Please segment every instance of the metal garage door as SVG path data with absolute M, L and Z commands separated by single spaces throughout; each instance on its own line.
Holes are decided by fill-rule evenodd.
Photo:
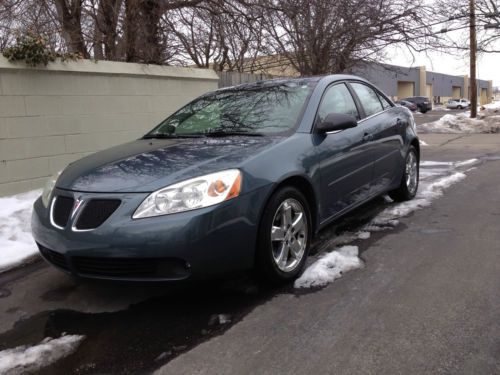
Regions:
M 433 96 L 432 93 L 432 84 L 427 84 L 426 87 L 426 96 L 432 101 Z
M 404 81 L 398 81 L 397 86 L 397 95 L 398 99 L 401 99 L 414 96 L 414 82 Z
M 481 89 L 480 100 L 480 104 L 482 105 L 487 104 L 488 100 L 488 96 L 486 87 Z

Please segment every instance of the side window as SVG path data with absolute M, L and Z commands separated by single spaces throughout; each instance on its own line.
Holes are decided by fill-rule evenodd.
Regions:
M 391 107 L 391 105 L 379 92 L 378 95 L 379 99 L 382 104 L 384 110 L 390 107 Z
M 359 119 L 359 115 L 354 100 L 345 84 L 338 84 L 328 87 L 319 106 L 318 115 L 320 121 L 324 120 L 327 115 L 331 113 L 339 113 L 349 115 Z
M 370 116 L 383 110 L 383 108 L 378 95 L 374 90 L 367 86 L 363 84 L 359 83 L 351 83 L 352 87 L 356 93 L 364 109 L 366 116 Z

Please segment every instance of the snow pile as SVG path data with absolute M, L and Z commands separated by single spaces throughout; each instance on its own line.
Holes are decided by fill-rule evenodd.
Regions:
M 475 119 L 470 119 L 470 113 L 467 112 L 454 115 L 450 114 L 446 114 L 438 120 L 434 122 L 422 124 L 417 126 L 418 130 L 422 132 L 433 133 L 500 133 L 500 110 L 486 110 Z M 496 114 L 490 114 L 495 112 L 493 111 L 499 111 L 498 115 Z
M 372 232 L 392 230 L 399 224 L 399 219 L 408 215 L 415 211 L 428 206 L 437 198 L 444 194 L 444 190 L 467 177 L 465 173 L 482 161 L 475 159 L 451 162 L 431 161 L 421 161 L 420 166 L 420 178 L 419 187 L 416 197 L 410 201 L 395 203 L 386 195 L 385 199 L 389 206 L 382 211 L 358 231 L 354 232 L 345 232 L 328 242 L 332 247 L 343 246 L 338 249 L 323 255 L 304 271 L 303 275 L 293 284 L 297 288 L 305 288 L 323 286 L 342 276 L 344 272 L 361 267 L 363 263 L 358 256 L 358 246 L 347 246 L 357 240 L 364 240 L 370 238 Z
M 441 196 L 446 188 L 464 179 L 467 176 L 461 172 L 456 172 L 451 175 L 441 178 L 429 184 L 424 184 L 419 190 L 415 198 L 409 201 L 396 204 L 383 211 L 374 219 L 370 225 L 370 230 L 374 231 L 375 227 L 388 229 L 388 224 L 395 219 L 407 216 L 411 213 L 419 209 L 429 206 L 433 200 Z M 390 225 L 389 226 L 394 227 L 394 225 Z
M 470 111 L 456 114 L 446 114 L 438 120 L 433 122 L 417 125 L 417 129 L 422 132 L 433 133 L 500 133 L 500 102 L 492 102 L 494 103 L 487 104 L 478 108 L 477 119 L 470 119 Z
M 362 267 L 363 263 L 358 256 L 359 251 L 357 246 L 344 246 L 336 250 L 323 255 L 323 256 L 306 269 L 304 273 L 294 283 L 295 288 L 301 288 L 320 287 L 332 282 L 341 276 L 345 272 Z
M 462 161 L 449 162 L 427 161 L 420 162 L 420 179 L 419 188 L 416 197 L 412 200 L 391 205 L 380 213 L 368 224 L 362 230 L 370 232 L 391 229 L 399 223 L 397 219 L 404 217 L 415 211 L 428 206 L 437 198 L 444 194 L 444 190 L 467 177 L 461 169 L 467 167 L 471 167 L 480 163 L 479 159 L 474 158 Z
M 498 100 L 496 101 L 492 101 L 494 102 L 484 105 L 483 107 L 487 109 L 496 109 L 500 108 L 500 101 Z
M 48 337 L 35 346 L 21 346 L 11 349 L 0 351 L 0 374 L 20 374 L 37 371 L 72 353 L 77 349 L 84 337 L 80 335 L 64 335 L 59 338 L 55 339 Z
M 36 245 L 31 235 L 30 227 L 32 207 L 34 202 L 41 194 L 41 190 L 35 190 L 30 192 L 7 197 L 0 198 L 0 272 L 4 271 L 18 265 L 37 254 L 37 250 Z

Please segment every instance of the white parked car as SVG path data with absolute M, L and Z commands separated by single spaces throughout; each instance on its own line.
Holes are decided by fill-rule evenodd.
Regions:
M 470 101 L 466 99 L 450 99 L 447 104 L 447 108 L 450 109 L 461 109 L 468 108 L 470 105 Z

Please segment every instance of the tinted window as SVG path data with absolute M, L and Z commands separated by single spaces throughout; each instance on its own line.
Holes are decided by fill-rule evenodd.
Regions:
M 291 82 L 272 84 L 265 86 L 255 85 L 216 92 L 203 96 L 187 105 L 165 120 L 147 136 L 158 135 L 208 134 L 212 132 L 281 133 L 293 129 L 296 124 L 304 106 L 315 84 L 304 81 Z
M 367 86 L 363 84 L 357 83 L 351 83 L 351 84 L 359 99 L 365 111 L 366 117 L 382 111 L 383 108 L 378 95 L 374 90 Z
M 359 119 L 359 115 L 354 101 L 350 93 L 345 84 L 338 84 L 329 87 L 326 91 L 324 95 L 318 111 L 318 116 L 320 121 L 324 120 L 327 115 L 331 113 L 339 113 L 349 115 Z

